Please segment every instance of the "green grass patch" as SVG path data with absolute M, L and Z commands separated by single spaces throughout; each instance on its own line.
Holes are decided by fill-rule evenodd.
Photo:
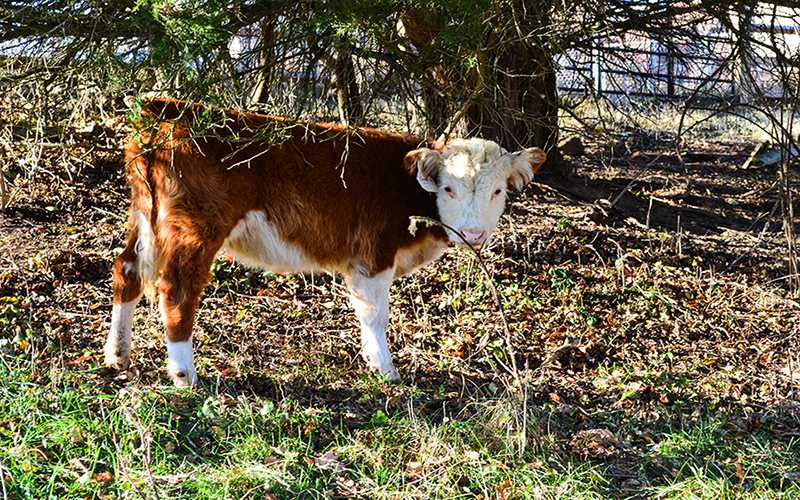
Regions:
M 406 404 L 389 409 L 349 410 L 345 401 L 333 401 L 328 405 L 288 396 L 275 400 L 251 393 L 239 393 L 207 384 L 188 392 L 166 387 L 112 387 L 92 368 L 49 374 L 20 356 L 3 355 L 0 369 L 0 455 L 9 498 L 115 498 L 125 496 L 152 498 L 278 498 L 342 496 L 452 498 L 492 497 L 497 498 L 604 498 L 638 493 L 673 498 L 789 497 L 800 493 L 794 481 L 800 449 L 797 441 L 773 442 L 757 433 L 738 438 L 725 429 L 722 419 L 704 418 L 696 425 L 658 431 L 648 452 L 638 455 L 631 443 L 619 445 L 622 451 L 599 461 L 570 438 L 581 427 L 578 420 L 552 404 L 529 405 L 525 414 L 519 400 L 508 395 L 476 397 L 459 410 L 414 408 L 414 402 L 425 397 L 436 397 L 437 389 L 409 386 L 390 386 L 366 374 L 353 381 L 366 398 L 382 398 L 399 391 Z M 646 424 L 623 420 L 622 414 L 608 414 L 604 423 L 621 435 L 633 435 Z M 620 464 L 627 464 L 636 479 L 619 476 Z

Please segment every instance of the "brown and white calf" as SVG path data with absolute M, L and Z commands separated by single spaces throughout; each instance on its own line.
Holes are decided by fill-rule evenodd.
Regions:
M 113 309 L 110 331 L 105 348 L 105 364 L 122 370 L 129 366 L 134 311 L 146 284 L 157 284 L 161 316 L 166 329 L 169 374 L 176 385 L 194 385 L 197 380 L 192 351 L 192 322 L 213 261 L 222 250 L 246 265 L 280 273 L 324 270 L 343 274 L 351 301 L 360 322 L 362 354 L 368 365 L 394 381 L 399 378 L 387 346 L 385 331 L 389 320 L 389 291 L 393 280 L 440 256 L 450 243 L 480 245 L 492 234 L 504 209 L 507 188 L 521 188 L 545 160 L 544 152 L 536 147 L 509 154 L 494 142 L 478 139 L 456 139 L 444 146 L 420 147 L 419 139 L 372 129 L 349 129 L 327 124 L 294 124 L 276 117 L 228 112 L 226 128 L 244 141 L 191 137 L 188 127 L 203 110 L 198 106 L 167 99 L 148 102 L 145 115 L 157 123 L 154 130 L 128 142 L 125 150 L 127 175 L 131 190 L 131 208 L 127 244 L 113 268 Z M 461 237 L 438 226 L 420 226 L 413 235 L 408 228 L 413 215 L 435 219 L 460 232 Z M 280 129 L 287 136 L 277 144 L 254 139 L 253 130 Z

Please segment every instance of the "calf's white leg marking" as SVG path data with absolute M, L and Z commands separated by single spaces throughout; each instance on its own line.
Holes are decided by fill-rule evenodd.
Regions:
M 192 340 L 191 336 L 187 341 L 177 342 L 166 341 L 168 354 L 167 369 L 169 375 L 175 385 L 181 387 L 194 386 L 197 382 L 197 376 L 193 361 L 193 353 Z
M 174 384 L 179 387 L 188 387 L 196 385 L 197 381 L 196 370 L 193 361 L 193 351 L 192 338 L 191 335 L 187 341 L 171 342 L 167 336 L 166 340 L 167 352 L 168 356 L 167 363 L 167 372 Z M 167 322 L 167 317 L 165 304 L 163 296 L 159 299 L 159 308 L 162 322 L 166 328 Z
M 389 292 L 395 272 L 395 268 L 390 268 L 369 278 L 354 268 L 348 277 L 347 282 L 350 293 L 350 301 L 360 321 L 362 354 L 369 367 L 376 369 L 390 380 L 395 381 L 400 379 L 399 375 L 392 362 L 391 355 L 388 348 L 385 331 L 389 320 Z
M 121 370 L 127 369 L 130 362 L 130 355 L 132 344 L 132 326 L 136 307 L 142 295 L 128 302 L 119 304 L 113 304 L 112 311 L 111 327 L 104 349 L 104 361 L 105 365 Z M 142 285 L 153 281 L 156 276 L 155 238 L 149 221 L 143 212 L 136 210 L 133 214 L 137 221 L 138 233 L 135 249 L 136 253 L 136 260 L 122 263 L 123 272 L 126 277 L 135 272 L 139 273 Z
M 104 361 L 105 365 L 121 370 L 127 369 L 129 365 L 132 337 L 132 327 L 135 309 L 139 300 L 138 298 L 128 302 L 113 305 L 112 312 L 111 328 L 106 342 L 104 351 L 105 359 Z

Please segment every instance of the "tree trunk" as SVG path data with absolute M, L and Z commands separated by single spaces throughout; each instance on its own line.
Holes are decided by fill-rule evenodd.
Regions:
M 753 98 L 758 95 L 758 88 L 754 80 L 752 71 L 755 66 L 753 58 L 753 50 L 751 44 L 752 28 L 755 6 L 745 1 L 739 8 L 737 13 L 738 17 L 738 31 L 736 40 L 739 56 L 734 67 L 734 84 L 740 101 L 746 103 L 751 102 Z
M 422 88 L 428 126 L 436 138 L 449 125 L 452 103 L 445 96 L 459 96 L 469 103 L 464 116 L 468 134 L 494 140 L 510 151 L 533 146 L 543 147 L 549 154 L 545 169 L 558 177 L 567 177 L 571 172 L 562 161 L 557 148 L 558 136 L 558 97 L 553 57 L 545 48 L 545 43 L 532 43 L 530 34 L 545 30 L 549 24 L 550 0 L 527 2 L 523 0 L 497 0 L 493 8 L 500 12 L 514 12 L 513 18 L 520 21 L 510 33 L 502 30 L 508 30 L 511 24 L 492 33 L 486 46 L 493 49 L 481 53 L 480 71 L 467 70 L 462 73 L 440 65 L 430 68 L 430 82 Z M 401 17 L 406 36 L 421 52 L 431 47 L 439 26 L 436 19 L 417 10 L 407 10 Z M 521 38 L 520 31 L 527 35 Z
M 474 104 L 470 106 L 466 114 L 470 132 L 487 139 L 494 140 L 507 149 L 518 149 L 534 145 L 549 149 L 556 145 L 558 136 L 558 123 L 557 119 L 558 103 L 556 84 L 556 77 L 551 57 L 542 50 L 518 45 L 508 49 L 497 58 L 493 80 L 489 82 L 492 88 L 485 89 Z
M 251 106 L 267 102 L 272 84 L 274 68 L 274 53 L 276 37 L 275 29 L 276 17 L 268 17 L 261 21 L 261 48 L 259 54 L 259 69 L 256 76 L 256 82 L 253 88 L 250 101 Z
M 341 123 L 349 125 L 362 125 L 364 122 L 364 113 L 352 58 L 352 51 L 351 47 L 347 41 L 343 40 L 336 44 L 336 58 L 334 64 L 334 68 L 338 107 Z
M 438 64 L 427 68 L 428 77 L 426 82 L 421 82 L 421 95 L 424 109 L 423 113 L 428 135 L 436 138 L 447 129 L 450 112 L 450 100 L 444 96 L 448 95 L 447 89 L 454 84 L 452 72 Z M 411 8 L 403 11 L 401 18 L 404 36 L 411 42 L 418 52 L 420 60 L 434 59 L 429 52 L 437 33 L 441 28 L 441 20 L 427 11 L 422 11 Z
M 477 90 L 477 96 L 466 112 L 467 125 L 469 134 L 492 140 L 509 150 L 516 150 L 533 146 L 542 147 L 549 154 L 544 171 L 559 177 L 566 177 L 572 172 L 563 161 L 558 150 L 558 92 L 553 57 L 543 46 L 523 39 L 517 39 L 499 44 L 499 52 L 487 55 L 487 63 L 482 75 L 484 79 Z M 548 15 L 541 13 L 529 19 L 531 31 L 546 25 Z M 521 11 L 521 2 L 514 2 Z
M 450 106 L 447 98 L 442 95 L 441 88 L 445 85 L 441 83 L 444 79 L 442 72 L 435 68 L 431 71 L 433 83 L 423 86 L 421 91 L 424 108 L 424 115 L 428 133 L 433 137 L 438 137 L 445 131 L 448 126 L 450 117 Z

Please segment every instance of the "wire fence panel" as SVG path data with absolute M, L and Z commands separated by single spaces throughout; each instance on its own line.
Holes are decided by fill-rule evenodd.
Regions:
M 660 100 L 685 100 L 690 99 L 718 101 L 747 100 L 756 94 L 749 89 L 757 87 L 760 98 L 781 99 L 786 91 L 782 84 L 786 79 L 777 73 L 775 55 L 762 47 L 777 43 L 788 49 L 800 47 L 800 25 L 794 16 L 774 16 L 769 18 L 754 17 L 749 29 L 756 40 L 763 40 L 764 44 L 751 44 L 747 47 L 737 46 L 736 36 L 717 23 L 701 23 L 696 26 L 692 35 L 683 40 L 673 40 L 666 46 L 641 33 L 631 32 L 597 41 L 592 50 L 572 50 L 558 57 L 557 85 L 562 95 L 594 94 L 618 102 L 633 98 L 648 98 Z

